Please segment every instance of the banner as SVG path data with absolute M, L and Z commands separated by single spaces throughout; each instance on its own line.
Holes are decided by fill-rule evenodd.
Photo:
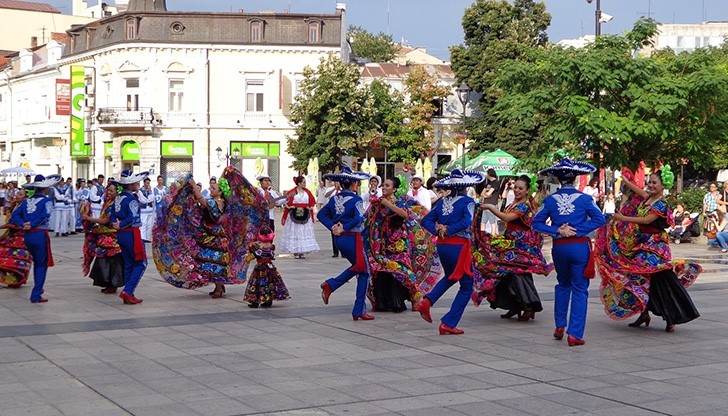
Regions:
M 72 98 L 71 107 L 71 121 L 70 126 L 71 132 L 70 139 L 71 157 L 85 157 L 89 156 L 85 142 L 85 68 L 82 66 L 71 66 L 71 94 Z
M 70 84 L 70 80 L 66 79 L 56 79 L 56 115 L 70 116 L 71 114 L 70 106 L 71 98 Z

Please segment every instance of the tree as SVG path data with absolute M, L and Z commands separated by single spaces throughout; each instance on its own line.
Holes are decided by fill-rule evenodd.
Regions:
M 573 157 L 593 159 L 594 163 L 614 168 L 625 166 L 635 167 L 642 159 L 649 164 L 659 162 L 675 164 L 682 158 L 688 158 L 697 166 L 713 166 L 712 150 L 718 143 L 725 143 L 728 119 L 728 78 L 724 53 L 717 49 L 699 50 L 693 53 L 676 55 L 669 51 L 646 57 L 636 57 L 637 48 L 647 45 L 656 32 L 656 23 L 650 19 L 640 19 L 631 32 L 617 36 L 600 36 L 593 45 L 580 49 L 558 47 L 540 50 L 533 63 L 512 61 L 504 67 L 496 83 L 503 91 L 494 108 L 501 123 L 514 123 L 518 129 L 535 131 L 531 152 L 524 159 L 536 168 L 550 163 L 546 158 L 557 150 L 564 149 Z
M 295 132 L 297 137 L 288 137 L 288 152 L 296 158 L 291 167 L 304 172 L 310 158 L 318 157 L 321 171 L 334 171 L 340 167 L 344 156 L 358 154 L 369 145 L 370 132 L 376 128 L 373 122 L 374 114 L 370 96 L 366 88 L 359 88 L 360 72 L 358 67 L 343 62 L 333 54 L 322 60 L 316 69 L 308 67 L 304 70 L 299 99 L 291 105 L 291 122 L 296 124 Z
M 551 20 L 544 3 L 531 0 L 516 0 L 511 4 L 505 0 L 478 0 L 465 11 L 462 22 L 464 33 L 464 45 L 450 47 L 453 70 L 460 81 L 465 81 L 473 90 L 481 95 L 478 105 L 478 112 L 468 119 L 468 134 L 474 142 L 472 147 L 476 151 L 504 149 L 518 158 L 524 158 L 530 151 L 530 143 L 534 133 L 533 129 L 526 129 L 521 125 L 499 117 L 494 107 L 497 100 L 501 95 L 501 91 L 495 83 L 500 69 L 509 61 L 519 61 L 532 62 L 540 49 L 548 48 L 549 44 L 546 32 Z
M 348 32 L 349 39 L 352 39 L 352 50 L 357 57 L 363 58 L 373 62 L 388 62 L 393 60 L 398 49 L 393 41 L 392 36 L 380 32 L 377 36 L 358 26 L 350 26 Z

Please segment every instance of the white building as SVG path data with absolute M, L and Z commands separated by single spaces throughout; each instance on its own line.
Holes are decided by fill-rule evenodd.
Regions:
M 117 176 L 122 169 L 153 170 L 170 181 L 190 171 L 203 183 L 211 176 L 219 176 L 227 162 L 238 165 L 248 178 L 256 177 L 254 162 L 259 158 L 276 185 L 286 189 L 293 186 L 288 179 L 297 174 L 289 167 L 294 159 L 286 152 L 287 138 L 295 134 L 287 116 L 304 68 L 317 66 L 320 59 L 330 54 L 340 55 L 345 39 L 340 28 L 345 27 L 345 5 L 338 5 L 336 14 L 216 13 L 168 12 L 164 0 L 130 0 L 126 12 L 68 30 L 68 41 L 58 64 L 48 64 L 38 75 L 18 72 L 15 63 L 0 76 L 0 114 L 5 109 L 5 119 L 0 118 L 0 138 L 11 157 L 4 157 L 3 167 L 16 166 L 22 152 L 32 167 L 47 174 L 59 160 L 57 168 L 64 176 L 85 177 L 98 175 Z M 56 103 L 55 94 L 47 94 L 47 85 L 55 85 L 57 78 L 69 80 L 71 67 L 78 67 L 85 86 L 81 91 L 84 99 L 76 100 L 78 90 L 72 91 L 74 101 L 82 105 L 84 128 L 80 135 L 70 133 L 70 116 L 51 114 L 24 116 L 37 102 Z M 45 125 L 53 121 L 59 128 L 41 141 L 28 134 L 29 125 Z M 46 86 L 21 94 L 21 84 L 30 84 L 43 70 Z M 34 155 L 43 153 L 51 163 L 43 163 Z
M 672 48 L 676 53 L 685 52 L 691 52 L 698 48 L 711 46 L 720 47 L 724 42 L 728 33 L 728 22 L 715 22 L 710 21 L 697 24 L 662 24 L 658 26 L 659 35 L 656 36 L 654 49 L 658 49 Z

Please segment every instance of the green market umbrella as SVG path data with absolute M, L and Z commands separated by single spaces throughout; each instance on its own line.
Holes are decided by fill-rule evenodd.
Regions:
M 494 169 L 498 177 L 507 176 L 515 176 L 527 172 L 516 168 L 518 160 L 510 154 L 499 149 L 492 152 L 485 152 L 466 162 L 466 169 L 485 173 L 490 168 Z

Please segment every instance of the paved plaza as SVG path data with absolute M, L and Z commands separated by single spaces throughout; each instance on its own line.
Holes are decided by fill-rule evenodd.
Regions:
M 242 301 L 243 287 L 228 287 L 225 299 L 210 299 L 207 288 L 191 291 L 174 288 L 162 281 L 151 260 L 137 293 L 145 301 L 139 305 L 124 305 L 118 296 L 103 294 L 80 274 L 82 235 L 52 239 L 56 267 L 51 268 L 45 290 L 49 304 L 31 304 L 28 300 L 30 287 L 0 290 L 0 413 L 4 415 L 326 415 L 590 415 L 599 416 L 698 415 L 728 415 L 728 256 L 698 244 L 673 245 L 674 256 L 699 260 L 706 270 L 690 291 L 702 317 L 667 334 L 660 318 L 653 318 L 651 327 L 635 329 L 606 317 L 598 300 L 596 280 L 592 284 L 585 346 L 572 348 L 552 338 L 554 274 L 536 279 L 546 310 L 530 322 L 500 319 L 500 311 L 469 306 L 459 327 L 466 332 L 460 336 L 438 336 L 436 324 L 428 324 L 415 313 L 374 313 L 376 321 L 352 321 L 353 282 L 335 292 L 328 307 L 321 302 L 319 283 L 342 270 L 346 260 L 331 258 L 330 237 L 320 224 L 315 224 L 322 251 L 300 260 L 282 254 L 275 261 L 293 297 L 268 309 L 251 309 Z M 454 287 L 432 310 L 435 321 L 445 313 L 455 293 Z

